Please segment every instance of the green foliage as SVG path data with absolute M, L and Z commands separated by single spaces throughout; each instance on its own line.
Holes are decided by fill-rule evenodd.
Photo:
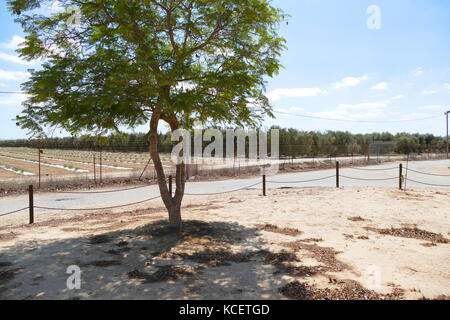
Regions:
M 23 115 L 17 118 L 17 124 L 35 134 L 57 126 L 74 135 L 89 132 L 104 134 L 148 123 L 155 110 L 161 111 L 161 119 L 167 122 L 175 117 L 182 127 L 190 128 L 196 119 L 212 124 L 231 124 L 241 126 L 257 126 L 265 115 L 273 116 L 265 91 L 264 77 L 277 75 L 281 66 L 278 59 L 285 46 L 285 40 L 277 35 L 277 28 L 286 17 L 282 11 L 271 6 L 269 0 L 83 0 L 60 0 L 62 7 L 79 6 L 82 16 L 81 25 L 73 29 L 66 24 L 71 14 L 45 12 L 41 7 L 50 1 L 42 0 L 7 0 L 9 10 L 16 15 L 26 34 L 25 46 L 19 50 L 21 57 L 28 59 L 43 58 L 45 62 L 41 70 L 33 70 L 31 79 L 22 86 L 31 96 L 24 104 Z
M 434 152 L 444 152 L 446 148 L 445 138 L 428 135 L 402 133 L 394 136 L 388 133 L 374 133 L 365 135 L 331 131 L 323 132 L 306 132 L 293 129 L 285 129 L 277 127 L 272 127 L 280 130 L 280 155 L 300 157 L 309 156 L 336 156 L 367 155 L 373 141 L 393 142 L 395 147 L 393 151 L 400 154 Z M 149 148 L 148 136 L 144 134 L 116 134 L 103 137 L 101 142 L 103 150 L 117 152 L 148 152 Z M 91 150 L 98 151 L 100 147 L 100 140 L 87 136 L 78 138 L 55 138 L 42 140 L 43 149 L 62 149 Z M 38 140 L 10 140 L 8 141 L 0 141 L 0 147 L 31 147 L 36 148 L 40 145 Z M 170 153 L 173 147 L 170 132 L 159 134 L 158 139 L 159 151 L 166 153 Z M 204 147 L 210 143 L 204 142 Z M 223 136 L 225 140 L 225 130 Z

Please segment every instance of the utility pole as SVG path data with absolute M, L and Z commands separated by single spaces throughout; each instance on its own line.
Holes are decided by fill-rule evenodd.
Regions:
M 449 119 L 450 110 L 445 113 L 446 117 L 446 147 L 447 159 L 449 159 L 449 124 L 448 117 Z

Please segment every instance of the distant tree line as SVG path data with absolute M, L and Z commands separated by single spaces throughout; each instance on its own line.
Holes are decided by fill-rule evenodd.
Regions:
M 291 128 L 287 129 L 273 126 L 271 129 L 279 129 L 280 145 L 280 155 L 297 157 L 312 156 L 336 156 L 365 155 L 378 152 L 374 146 L 384 143 L 392 147 L 380 151 L 400 154 L 438 152 L 444 152 L 446 148 L 445 138 L 427 134 L 418 134 L 401 133 L 394 135 L 387 132 L 366 134 L 356 134 L 340 131 L 328 131 L 324 132 L 314 131 L 307 132 Z M 149 152 L 149 140 L 146 134 L 139 133 L 137 134 L 128 134 L 112 135 L 105 137 L 78 137 L 48 138 L 40 140 L 34 139 L 4 140 L 0 142 L 0 147 L 21 147 L 55 149 L 97 151 L 101 150 L 113 152 Z M 170 133 L 159 133 L 159 148 L 161 152 L 171 152 L 173 146 Z M 211 142 L 204 142 L 205 147 Z M 223 135 L 225 140 L 225 129 Z

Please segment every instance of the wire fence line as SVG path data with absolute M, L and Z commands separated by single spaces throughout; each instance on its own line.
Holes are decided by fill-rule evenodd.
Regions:
M 353 177 L 342 175 L 340 175 L 340 177 L 349 179 L 353 180 L 368 181 L 382 181 L 395 180 L 399 179 L 398 177 L 388 178 L 365 178 Z
M 325 180 L 337 177 L 334 175 L 330 176 L 329 176 L 321 178 L 313 179 L 309 180 L 295 181 L 267 181 L 268 183 L 281 184 L 287 184 L 304 183 L 313 182 Z
M 324 177 L 314 179 L 293 181 L 282 181 L 266 180 L 266 176 L 263 174 L 263 180 L 258 182 L 231 190 L 218 192 L 204 193 L 183 193 L 187 196 L 203 196 L 227 194 L 243 190 L 247 190 L 253 187 L 263 184 L 263 192 L 266 196 L 266 183 L 279 184 L 297 184 L 321 181 L 333 178 L 337 178 L 337 187 L 339 187 L 339 178 L 343 178 L 362 181 L 381 181 L 400 180 L 400 189 L 402 189 L 403 182 L 410 181 L 422 185 L 438 187 L 450 187 L 450 185 L 445 184 L 430 183 L 404 177 L 401 169 L 402 167 L 400 164 L 400 173 L 398 177 L 380 178 L 366 178 L 343 175 L 339 173 L 339 164 L 337 161 L 336 174 Z M 120 205 L 94 208 L 61 208 L 41 206 L 34 205 L 32 193 L 33 188 L 30 185 L 30 202 L 29 206 L 13 211 L 0 214 L 0 217 L 2 217 L 26 210 L 30 210 L 30 216 L 34 209 L 61 211 L 85 211 L 106 210 L 126 207 L 144 203 L 160 198 L 161 198 L 161 195 L 135 202 Z M 122 192 L 146 188 L 151 186 L 153 184 L 147 184 L 145 185 L 116 190 L 96 191 L 58 191 L 52 192 L 58 194 L 98 194 Z M 388 168 L 379 168 L 373 169 L 351 167 L 347 169 L 353 169 L 367 171 L 386 171 L 395 169 L 399 169 L 394 167 Z M 412 169 L 406 168 L 406 173 L 409 171 L 431 176 L 448 177 L 448 175 L 432 174 Z M 171 187 L 171 179 L 165 182 L 169 182 Z
M 119 208 L 135 205 L 140 204 L 154 200 L 159 198 L 162 196 L 157 196 L 155 197 L 136 202 L 120 205 L 107 207 L 97 208 L 84 208 L 78 209 L 60 208 L 44 207 L 38 206 L 34 206 L 34 208 L 39 209 L 49 210 L 68 211 L 86 211 L 101 210 L 105 210 Z
M 136 202 L 121 205 L 97 208 L 61 208 L 38 206 L 33 206 L 33 208 L 38 209 L 44 210 L 73 211 L 87 211 L 102 210 L 106 210 L 120 208 L 140 204 L 154 200 L 160 198 L 160 195 L 151 198 Z M 251 188 L 261 184 L 261 182 L 260 182 L 240 188 L 222 192 L 212 193 L 203 193 L 205 194 L 197 193 L 185 193 L 186 196 L 201 196 L 223 194 L 230 193 L 239 191 Z M 20 212 L 28 209 L 31 207 L 26 207 L 21 209 L 6 213 L 0 214 L 0 217 Z M 101 193 L 103 192 L 86 192 L 89 194 Z M 125 190 L 117 190 L 115 191 L 109 191 L 112 192 L 120 192 Z M 126 190 L 132 190 L 138 188 L 130 188 Z M 71 193 L 70 191 L 66 193 Z
M 0 217 L 1 217 L 9 215 L 20 212 L 26 210 L 30 209 L 28 208 L 30 207 L 27 207 L 13 211 L 1 214 L 0 213 Z
M 140 189 L 149 187 L 155 185 L 153 184 L 149 184 L 142 186 L 132 187 L 124 189 L 111 190 L 101 191 L 52 191 L 52 193 L 61 194 L 102 194 L 111 193 L 122 192 Z
M 418 184 L 430 186 L 441 187 L 450 187 L 450 185 L 445 185 L 435 184 L 422 182 L 418 181 L 408 178 L 408 181 L 410 181 Z
M 450 177 L 450 175 L 435 174 L 429 173 L 424 172 L 415 170 L 409 168 L 406 170 L 410 171 L 420 174 L 432 176 L 446 177 Z
M 350 167 L 346 167 L 346 168 L 351 169 L 363 171 L 385 171 L 394 170 L 398 170 L 398 167 L 382 168 L 371 168 L 373 169 L 367 168 Z
M 214 195 L 231 193 L 239 191 L 248 189 L 252 187 L 254 187 L 261 184 L 263 182 L 260 182 L 247 186 L 232 190 L 222 192 L 212 193 L 195 194 L 191 193 L 185 193 L 185 195 L 190 196 L 201 196 Z

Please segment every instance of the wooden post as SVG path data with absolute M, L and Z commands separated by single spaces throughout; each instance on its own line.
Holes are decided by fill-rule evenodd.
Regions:
M 29 223 L 32 224 L 34 223 L 34 200 L 33 189 L 33 185 L 29 185 Z
M 38 187 L 41 188 L 41 150 L 39 146 L 38 151 L 38 177 L 39 175 L 38 182 Z
M 264 173 L 262 177 L 263 181 L 262 179 L 263 192 L 263 196 L 266 196 L 266 176 Z
M 401 163 L 399 166 L 399 189 L 401 190 L 404 188 L 402 187 L 403 181 L 403 166 Z
M 171 197 L 173 196 L 172 187 L 172 175 L 170 175 L 169 178 L 169 192 Z
M 94 181 L 95 185 L 97 183 L 96 176 L 96 160 L 95 153 L 93 154 L 93 158 L 94 174 Z
M 339 166 L 339 161 L 336 161 L 336 188 L 339 188 L 340 187 L 339 174 L 340 164 Z
M 102 182 L 102 146 L 100 146 L 100 185 Z
M 41 188 L 41 157 L 42 149 L 41 151 L 42 146 L 42 142 L 40 138 L 37 140 L 38 156 L 38 188 Z

